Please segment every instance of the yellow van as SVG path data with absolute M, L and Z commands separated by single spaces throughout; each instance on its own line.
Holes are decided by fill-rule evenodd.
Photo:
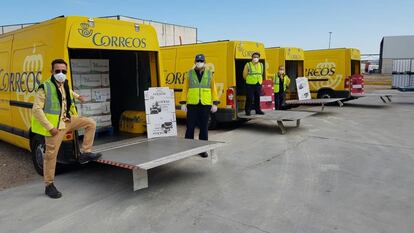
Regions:
M 305 75 L 308 79 L 311 93 L 313 98 L 341 98 L 352 99 L 354 94 L 356 96 L 364 94 L 364 81 L 363 77 L 360 73 L 360 62 L 361 58 L 359 49 L 349 48 L 338 48 L 336 49 L 326 49 L 305 51 Z
M 51 61 L 57 58 L 61 58 L 68 62 L 68 81 L 77 92 L 74 79 L 79 79 L 76 84 L 88 87 L 78 91 L 93 93 L 100 98 L 104 97 L 106 102 L 102 103 L 94 103 L 92 94 L 91 101 L 87 109 L 82 105 L 84 112 L 104 114 L 103 111 L 107 111 L 105 116 L 98 116 L 104 123 L 112 126 L 115 131 L 106 142 L 114 142 L 126 137 L 116 135 L 122 113 L 127 110 L 144 111 L 144 90 L 151 86 L 160 86 L 164 80 L 161 76 L 161 62 L 159 58 L 159 46 L 156 32 L 152 26 L 108 19 L 71 16 L 60 17 L 18 30 L 4 34 L 0 36 L 0 139 L 33 152 L 33 160 L 36 170 L 42 175 L 42 167 L 44 147 L 44 138 L 31 132 L 31 109 L 37 87 L 51 76 Z M 66 136 L 66 140 L 62 145 L 58 158 L 58 163 L 68 163 L 75 162 L 78 155 L 77 146 L 77 138 L 71 133 Z M 98 138 L 95 143 L 100 143 Z
M 296 83 L 295 80 L 298 77 L 303 77 L 304 71 L 304 53 L 303 49 L 299 48 L 289 47 L 273 47 L 271 48 L 266 48 L 265 50 L 266 52 L 268 72 L 268 79 L 272 79 L 273 76 L 278 72 L 279 66 L 284 66 L 286 74 L 288 75 L 291 80 L 289 91 L 286 96 L 286 99 L 297 99 Z
M 165 85 L 175 90 L 175 98 L 177 109 L 178 108 L 183 86 L 188 70 L 194 67 L 194 58 L 196 54 L 203 53 L 206 57 L 206 66 L 214 71 L 214 78 L 217 86 L 220 103 L 218 110 L 212 117 L 210 121 L 210 128 L 214 128 L 217 122 L 228 122 L 238 120 L 237 113 L 244 111 L 245 99 L 245 81 L 242 75 L 245 64 L 251 60 L 251 56 L 253 52 L 258 52 L 261 54 L 260 61 L 265 65 L 266 59 L 264 45 L 258 42 L 238 41 L 219 41 L 176 46 L 161 47 L 161 52 L 164 68 Z M 177 110 L 177 118 L 185 118 L 185 114 L 182 110 Z M 266 71 L 264 71 L 264 79 L 266 76 Z

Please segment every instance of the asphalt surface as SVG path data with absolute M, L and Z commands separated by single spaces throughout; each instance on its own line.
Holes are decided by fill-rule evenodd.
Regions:
M 414 192 L 414 147 L 413 143 L 414 129 L 414 97 L 393 98 L 393 104 L 384 104 L 376 97 L 366 97 L 346 103 L 344 107 L 329 106 L 322 112 L 303 120 L 300 128 L 294 128 L 294 123 L 287 123 L 288 133 L 282 136 L 274 123 L 257 120 L 249 122 L 234 129 L 222 130 L 211 134 L 210 140 L 225 141 L 226 145 L 218 150 L 219 162 L 213 166 L 208 159 L 195 157 L 150 170 L 149 175 L 149 188 L 133 193 L 131 174 L 126 170 L 99 164 L 92 164 L 57 176 L 56 184 L 64 196 L 57 200 L 47 199 L 40 179 L 21 186 L 8 189 L 0 192 L 0 232 L 202 232 L 362 232 L 366 233 L 389 232 L 413 232 Z M 320 111 L 320 106 L 301 110 Z

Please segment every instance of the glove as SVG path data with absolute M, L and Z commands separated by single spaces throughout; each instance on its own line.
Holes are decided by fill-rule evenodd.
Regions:
M 187 112 L 187 109 L 186 104 L 182 104 L 181 106 L 181 110 L 185 112 Z
M 212 113 L 218 112 L 217 111 L 218 108 L 217 105 L 212 105 L 211 110 Z

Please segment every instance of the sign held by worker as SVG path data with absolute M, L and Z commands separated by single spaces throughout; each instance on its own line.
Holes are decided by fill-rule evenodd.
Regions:
M 145 100 L 145 107 L 147 123 L 147 134 L 148 138 L 164 137 L 171 136 L 177 136 L 177 129 L 175 107 L 174 95 L 174 91 L 166 87 L 157 87 L 155 88 L 149 88 L 149 90 L 144 92 Z
M 300 77 L 296 78 L 296 84 L 298 96 L 299 101 L 300 100 L 309 100 L 311 99 L 311 95 L 309 86 L 308 79 L 305 77 Z

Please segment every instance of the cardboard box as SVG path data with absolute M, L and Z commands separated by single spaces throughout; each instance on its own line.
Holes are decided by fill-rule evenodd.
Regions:
M 105 59 L 91 59 L 91 69 L 93 73 L 108 73 L 109 71 L 109 60 Z
M 90 73 L 91 71 L 91 66 L 90 59 L 71 59 L 70 61 L 71 65 L 71 69 L 72 73 L 76 74 L 85 73 Z
M 110 101 L 110 88 L 96 88 L 91 90 L 92 94 L 91 93 L 92 98 L 91 96 L 93 102 L 103 102 Z
M 103 104 L 101 103 L 86 103 L 81 105 L 81 112 L 82 116 L 87 116 L 102 115 L 103 113 Z
M 82 74 L 81 77 L 81 87 L 82 89 L 95 88 L 100 88 L 102 84 L 101 81 L 101 76 L 98 74 Z
M 92 98 L 91 93 L 91 89 L 79 89 L 81 90 L 76 90 L 76 93 L 81 96 L 85 98 L 85 102 L 91 102 L 92 99 L 91 96 Z
M 110 81 L 109 74 L 101 74 L 101 83 L 102 87 L 110 87 Z
M 95 120 L 97 128 L 104 127 L 112 126 L 111 115 L 99 115 L 101 116 L 96 116 L 90 117 Z
M 111 113 L 110 102 L 105 102 L 101 103 L 102 105 L 102 114 L 109 114 Z
M 72 77 L 72 85 L 74 90 L 78 90 L 81 89 L 81 75 L 77 74 L 72 74 L 71 79 Z

